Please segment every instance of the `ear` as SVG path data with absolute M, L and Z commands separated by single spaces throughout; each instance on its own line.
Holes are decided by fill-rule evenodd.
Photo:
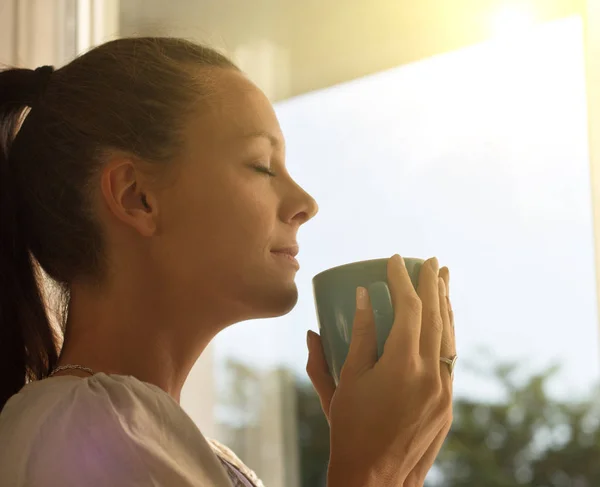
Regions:
M 147 237 L 154 235 L 157 231 L 158 211 L 158 200 L 151 190 L 147 179 L 139 168 L 139 163 L 128 156 L 114 156 L 104 167 L 101 177 L 101 195 L 104 203 L 112 215 L 142 236 Z

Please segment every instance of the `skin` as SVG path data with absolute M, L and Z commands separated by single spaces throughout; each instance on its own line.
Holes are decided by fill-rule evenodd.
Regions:
M 143 381 L 158 385 L 177 401 L 188 373 L 204 349 L 219 331 L 238 321 L 284 315 L 291 310 L 297 302 L 296 269 L 289 260 L 271 251 L 295 245 L 298 229 L 318 212 L 315 200 L 295 183 L 286 170 L 284 139 L 274 111 L 266 96 L 240 72 L 217 68 L 204 68 L 214 82 L 209 102 L 199 104 L 198 114 L 189 120 L 183 131 L 184 144 L 179 159 L 168 164 L 168 173 L 126 154 L 111 153 L 97 181 L 96 212 L 104 233 L 108 258 L 108 274 L 99 286 L 81 279 L 71 284 L 72 294 L 64 346 L 59 364 L 81 364 L 100 372 L 134 376 Z M 82 372 L 66 371 L 61 374 L 85 376 Z
M 107 258 L 107 272 L 100 284 L 81 279 L 71 283 L 71 299 L 65 341 L 59 364 L 80 364 L 108 374 L 130 375 L 160 387 L 179 402 L 181 389 L 192 366 L 215 335 L 229 325 L 243 320 L 279 316 L 289 312 L 297 302 L 296 267 L 273 250 L 295 246 L 298 229 L 318 212 L 315 200 L 297 185 L 286 171 L 284 139 L 271 104 L 261 91 L 237 71 L 211 68 L 209 74 L 214 88 L 209 97 L 199 102 L 197 114 L 188 120 L 182 134 L 184 142 L 179 158 L 165 168 L 153 166 L 128 154 L 111 153 L 98 177 L 95 198 L 96 215 L 102 229 Z M 425 389 L 410 413 L 394 415 L 426 426 L 427 435 L 414 431 L 417 445 L 398 453 L 387 448 L 404 440 L 404 434 L 375 434 L 378 428 L 368 429 L 374 445 L 380 445 L 380 459 L 357 459 L 355 470 L 344 463 L 336 469 L 336 459 L 348 459 L 344 448 L 357 443 L 343 438 L 375 421 L 380 422 L 391 415 L 380 414 L 377 407 L 399 408 L 406 401 L 390 393 L 389 380 L 397 387 L 423 382 L 430 385 L 431 373 L 414 376 L 401 374 L 403 358 L 411 354 L 388 352 L 389 361 L 400 360 L 399 366 L 375 366 L 375 342 L 372 310 L 363 312 L 354 329 L 363 322 L 362 345 L 356 345 L 355 362 L 368 362 L 370 366 L 354 374 L 347 371 L 337 391 L 328 373 L 318 334 L 311 343 L 307 369 L 329 419 L 336 417 L 337 456 L 333 456 L 329 486 L 367 485 L 358 476 L 379 470 L 369 485 L 421 486 L 446 435 L 451 421 L 450 398 L 439 405 L 439 393 Z M 419 292 L 427 310 L 434 310 L 442 324 L 433 335 L 429 317 L 425 318 L 423 329 L 434 338 L 435 354 L 425 354 L 427 365 L 444 385 L 443 397 L 451 398 L 451 380 L 436 356 L 453 356 L 455 349 L 451 314 L 447 297 L 448 275 L 446 267 L 439 271 L 436 259 L 427 262 L 429 285 Z M 70 370 L 56 374 L 87 376 L 85 372 Z M 406 274 L 403 282 L 415 293 Z M 428 416 L 420 413 L 422 404 L 427 406 Z M 400 334 L 411 328 L 396 327 Z M 391 282 L 399 282 L 397 270 Z M 408 343 L 399 335 L 398 344 Z M 382 400 L 372 400 L 379 393 Z
M 456 353 L 453 312 L 449 297 L 449 270 L 445 267 L 440 269 L 436 258 L 428 259 L 422 267 L 416 294 L 403 265 L 398 267 L 399 257 L 388 260 L 388 279 L 395 311 L 394 325 L 386 343 L 382 357 L 378 359 L 376 330 L 371 304 L 362 309 L 357 306 L 349 352 L 337 388 L 330 374 L 318 335 L 309 331 L 309 356 L 307 371 L 319 396 L 323 410 L 330 424 L 332 437 L 328 478 L 328 485 L 349 487 L 386 486 L 421 487 L 449 431 L 452 421 L 452 379 L 447 366 L 439 363 L 439 357 L 454 357 Z M 406 300 L 412 295 L 413 306 Z M 415 297 L 421 305 L 414 307 Z

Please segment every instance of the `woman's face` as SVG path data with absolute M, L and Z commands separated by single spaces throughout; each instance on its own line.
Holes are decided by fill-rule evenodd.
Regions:
M 297 289 L 294 281 L 297 270 L 295 262 L 276 251 L 296 247 L 298 229 L 317 213 L 317 204 L 291 177 L 286 170 L 284 138 L 272 106 L 264 94 L 241 74 L 233 70 L 212 69 L 214 88 L 199 115 L 190 121 L 184 135 L 186 142 L 181 163 L 177 165 L 175 180 L 160 193 L 160 236 L 155 251 L 160 254 L 161 271 L 170 286 L 176 286 L 190 298 L 219 307 L 231 315 L 231 321 L 281 315 L 291 311 L 297 300 Z

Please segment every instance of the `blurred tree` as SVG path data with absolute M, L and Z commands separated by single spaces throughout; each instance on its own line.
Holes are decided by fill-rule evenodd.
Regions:
M 454 420 L 453 427 L 435 465 L 437 483 L 429 479 L 425 486 L 462 487 L 600 487 L 600 389 L 595 388 L 584 401 L 561 401 L 551 398 L 547 392 L 547 384 L 560 368 L 555 366 L 520 381 L 515 379 L 522 367 L 516 364 L 499 364 L 483 374 L 504 391 L 505 400 L 497 403 L 487 403 L 466 398 L 456 398 L 454 405 Z M 317 397 L 310 384 L 300 378 L 297 385 L 302 479 L 302 487 L 324 487 L 329 448 L 329 430 Z
M 452 429 L 436 463 L 436 469 L 441 475 L 443 487 L 470 487 L 474 486 L 497 487 L 529 486 L 542 487 L 600 487 L 600 394 L 596 387 L 585 400 L 573 401 L 555 400 L 547 394 L 547 382 L 557 373 L 560 367 L 554 366 L 523 381 L 517 381 L 515 377 L 520 367 L 516 364 L 503 363 L 492 368 L 489 379 L 495 382 L 504 392 L 505 401 L 496 403 L 486 403 L 464 398 L 456 399 L 454 405 L 454 420 Z
M 523 487 L 600 487 L 600 388 L 596 387 L 583 400 L 558 400 L 547 393 L 548 383 L 559 370 L 557 366 L 518 380 L 524 366 L 514 363 L 499 363 L 486 371 L 479 371 L 503 392 L 504 400 L 492 403 L 462 397 L 455 399 L 453 427 L 434 467 L 435 473 L 426 483 L 426 487 Z M 325 487 L 329 447 L 329 428 L 313 386 L 303 377 L 298 376 L 296 384 L 297 414 L 302 487 Z M 245 365 L 230 363 L 229 367 L 235 378 L 229 385 L 228 405 L 238 413 L 231 415 L 238 420 L 234 423 L 247 426 L 257 420 L 253 411 L 258 407 L 256 393 L 256 375 Z
M 262 404 L 260 381 L 260 374 L 251 366 L 233 359 L 228 359 L 224 365 L 218 393 L 218 404 L 216 409 L 222 441 L 238 454 L 242 461 L 249 462 L 248 449 L 256 439 L 255 433 L 259 423 Z
M 311 383 L 299 378 L 297 382 L 297 401 L 298 431 L 300 455 L 300 470 L 302 474 L 301 487 L 326 487 L 327 466 L 329 457 L 329 426 L 323 412 L 317 395 Z

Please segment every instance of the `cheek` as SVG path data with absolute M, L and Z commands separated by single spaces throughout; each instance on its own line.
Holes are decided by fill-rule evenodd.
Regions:
M 253 251 L 263 250 L 270 242 L 273 234 L 276 218 L 276 211 L 274 203 L 270 201 L 269 194 L 252 191 L 251 188 L 237 186 L 228 194 L 221 193 L 215 199 L 209 210 L 205 214 L 204 226 L 211 229 L 218 238 L 213 241 L 217 247 L 214 252 L 218 252 L 221 248 L 229 252 L 241 252 L 251 256 Z
M 184 184 L 172 197 L 172 201 L 165 216 L 165 240 L 169 245 L 173 258 L 187 261 L 188 265 L 193 262 L 202 267 L 218 265 L 225 265 L 233 260 L 247 262 L 259 257 L 270 244 L 274 232 L 277 212 L 277 204 L 275 195 L 271 188 L 266 185 L 231 178 L 214 178 L 205 178 L 202 184 L 194 185 Z

